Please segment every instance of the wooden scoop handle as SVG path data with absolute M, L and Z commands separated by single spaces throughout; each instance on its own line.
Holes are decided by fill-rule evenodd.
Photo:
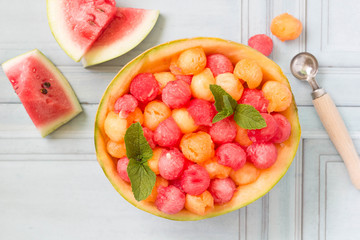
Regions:
M 346 166 L 352 182 L 355 187 L 360 190 L 360 161 L 352 140 L 342 118 L 339 113 L 335 105 L 330 96 L 327 93 L 322 96 L 313 100 L 313 103 L 322 123 L 326 130 L 331 140 L 335 146 L 337 150 L 341 156 Z

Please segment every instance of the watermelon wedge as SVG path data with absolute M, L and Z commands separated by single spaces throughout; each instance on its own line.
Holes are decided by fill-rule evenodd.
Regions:
M 26 110 L 33 122 L 40 132 L 43 137 L 47 135 L 62 125 L 70 120 L 83 110 L 82 109 L 69 83 L 56 67 L 39 50 L 35 49 L 31 51 L 9 60 L 2 64 L 3 69 Z
M 134 48 L 147 36 L 154 26 L 158 18 L 159 14 L 159 10 L 152 10 L 129 8 L 117 8 L 116 15 L 110 24 L 96 41 L 87 53 L 83 56 L 82 62 L 85 67 L 101 63 L 115 58 L 124 54 Z
M 47 5 L 48 21 L 52 32 L 56 40 L 66 53 L 74 60 L 78 62 L 81 58 L 88 50 L 115 16 L 116 11 L 115 0 L 47 0 Z

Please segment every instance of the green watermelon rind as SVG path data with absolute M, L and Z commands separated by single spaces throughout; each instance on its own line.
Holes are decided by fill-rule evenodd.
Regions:
M 105 62 L 111 60 L 120 56 L 128 52 L 134 48 L 142 42 L 148 35 L 154 27 L 158 19 L 160 13 L 159 10 L 146 10 L 147 14 L 146 18 L 142 21 L 143 23 L 138 26 L 133 33 L 128 35 L 123 39 L 114 42 L 109 46 L 107 46 L 95 49 L 90 48 L 89 52 L 86 52 L 81 61 L 84 67 L 87 67 Z
M 37 127 L 42 137 L 46 136 L 52 132 L 72 119 L 82 111 L 81 106 L 72 88 L 67 80 L 54 64 L 40 51 L 37 49 L 35 49 L 30 51 L 13 58 L 3 63 L 2 65 L 4 72 L 12 66 L 21 61 L 25 57 L 32 54 L 55 76 L 57 81 L 62 87 L 64 91 L 67 95 L 70 101 L 73 105 L 73 110 L 67 114 L 48 123 Z

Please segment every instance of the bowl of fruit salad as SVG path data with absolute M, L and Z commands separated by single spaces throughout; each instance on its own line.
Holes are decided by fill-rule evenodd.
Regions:
M 175 220 L 197 220 L 217 216 L 236 210 L 249 204 L 267 193 L 283 176 L 291 164 L 298 148 L 301 133 L 297 110 L 289 83 L 279 66 L 259 52 L 247 46 L 235 42 L 214 38 L 194 38 L 173 41 L 152 48 L 143 53 L 123 67 L 108 86 L 100 102 L 95 122 L 95 147 L 98 161 L 109 180 L 117 191 L 129 202 L 140 209 L 158 216 Z

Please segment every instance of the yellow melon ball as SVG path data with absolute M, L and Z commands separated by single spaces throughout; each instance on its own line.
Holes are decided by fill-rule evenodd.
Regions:
M 105 120 L 104 127 L 105 132 L 109 138 L 113 141 L 118 142 L 124 142 L 124 138 L 127 128 L 128 124 L 126 119 L 121 117 L 117 114 L 113 112 L 109 112 Z
M 205 53 L 203 49 L 199 47 L 195 47 L 197 48 L 192 48 L 184 51 L 180 54 L 177 60 L 176 64 L 181 70 L 182 74 L 187 75 L 192 75 L 200 73 L 206 67 L 207 59 Z
M 132 123 L 140 122 L 138 123 L 143 124 L 144 120 L 144 117 L 142 112 L 140 108 L 138 107 L 136 107 L 136 109 L 128 115 L 127 119 L 129 127 Z
M 186 108 L 183 108 L 179 109 L 174 109 L 172 112 L 172 116 L 175 121 L 183 133 L 190 133 L 194 131 L 198 128 L 198 125 L 196 125 L 194 120 L 189 113 Z
M 247 129 L 242 128 L 238 125 L 236 123 L 237 130 L 237 134 L 235 140 L 238 143 L 242 146 L 246 146 L 246 147 L 251 145 L 252 143 L 253 142 L 249 139 Z
M 229 175 L 232 169 L 229 167 L 222 165 L 218 163 L 216 157 L 215 157 L 212 159 L 208 160 L 200 164 L 206 169 L 209 174 L 211 179 L 214 178 L 227 178 Z
M 237 101 L 241 98 L 244 88 L 240 81 L 236 78 L 234 74 L 230 73 L 222 73 L 224 74 L 219 74 L 216 78 L 216 85 L 218 85 L 224 89 L 229 95 Z
M 210 135 L 208 133 L 200 131 L 201 132 L 191 133 L 185 134 L 182 138 L 180 143 L 180 147 L 182 152 L 186 158 L 194 162 L 199 163 L 203 162 L 214 157 L 215 152 L 214 149 L 214 144 L 212 140 Z
M 290 105 L 292 101 L 292 96 L 291 92 L 287 86 L 279 82 L 273 81 L 268 81 L 263 85 L 262 90 L 265 96 L 265 98 L 269 100 L 268 111 L 269 112 L 280 112 L 286 110 Z
M 148 103 L 144 111 L 144 126 L 148 128 L 153 131 L 155 130 L 160 123 L 166 119 L 171 116 L 171 109 L 164 103 L 160 101 L 151 101 L 153 102 Z
M 107 144 L 107 150 L 110 155 L 116 158 L 121 158 L 126 156 L 126 147 L 124 142 L 120 143 L 115 142 L 111 140 L 109 140 Z
M 155 78 L 158 82 L 160 86 L 161 90 L 165 87 L 167 83 L 171 81 L 175 81 L 176 79 L 174 75 L 170 72 L 157 72 L 159 73 L 154 73 Z
M 243 185 L 251 183 L 257 180 L 257 179 L 260 175 L 261 171 L 258 169 L 252 164 L 248 162 L 246 162 L 246 163 L 243 167 L 236 171 L 234 170 L 231 171 L 230 176 L 232 180 L 237 184 L 235 185 Z
M 153 150 L 153 154 L 152 158 L 148 160 L 148 165 L 153 172 L 157 175 L 161 173 L 159 173 L 159 169 L 158 165 L 159 159 L 163 149 L 158 147 L 154 149 Z
M 210 90 L 210 85 L 216 83 L 215 79 L 210 69 L 206 68 L 205 70 L 198 74 L 193 76 L 192 81 L 190 86 L 191 88 L 192 95 L 196 98 L 197 98 L 209 101 L 214 101 L 214 98 L 211 91 Z
M 291 40 L 293 40 L 299 37 L 302 31 L 302 24 L 299 19 L 298 19 L 291 15 L 287 13 L 286 13 L 279 15 L 272 20 L 270 27 L 271 32 L 282 41 Z
M 149 202 L 155 202 L 157 195 L 157 190 L 159 186 L 167 187 L 169 185 L 168 181 L 160 176 L 158 176 L 157 175 L 155 184 L 151 193 L 144 201 Z
M 241 59 L 236 65 L 234 70 L 234 74 L 236 77 L 245 81 L 250 89 L 254 89 L 258 87 L 261 83 L 262 82 L 263 74 L 261 69 L 259 65 L 254 60 L 250 59 Z
M 189 195 L 191 194 L 186 194 L 185 203 L 185 208 L 189 211 L 196 214 L 200 215 L 204 215 L 209 211 L 214 208 L 214 200 L 210 192 L 208 191 L 204 191 L 203 193 L 197 196 Z

